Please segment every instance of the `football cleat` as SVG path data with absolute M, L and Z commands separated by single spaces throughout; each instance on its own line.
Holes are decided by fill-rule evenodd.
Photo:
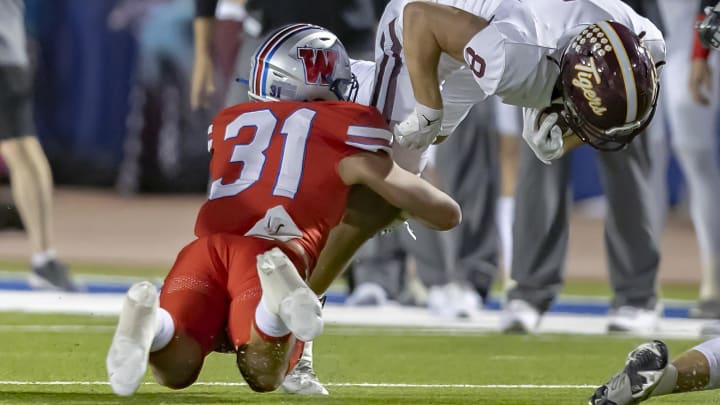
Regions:
M 624 369 L 612 377 L 607 383 L 596 389 L 595 393 L 589 399 L 588 405 L 627 405 L 636 404 L 646 399 L 650 396 L 665 372 L 668 362 L 668 349 L 662 341 L 656 340 L 644 343 L 629 353 Z
M 306 342 L 304 348 L 302 357 L 293 370 L 287 374 L 282 384 L 282 388 L 286 393 L 302 395 L 328 395 L 328 391 L 319 380 L 313 369 L 312 358 L 312 342 Z
M 118 396 L 130 396 L 137 390 L 146 372 L 151 344 L 155 334 L 155 326 L 159 303 L 157 290 L 152 283 L 146 281 L 135 284 L 130 288 L 125 297 L 115 333 L 106 360 L 106 365 L 111 388 Z
M 262 296 L 260 305 L 264 305 L 267 311 L 280 317 L 290 331 L 299 339 L 305 342 L 312 340 L 323 331 L 323 323 L 321 309 L 321 304 L 316 294 L 311 290 L 300 276 L 290 259 L 278 248 L 274 248 L 269 251 L 257 256 L 257 268 L 262 290 Z

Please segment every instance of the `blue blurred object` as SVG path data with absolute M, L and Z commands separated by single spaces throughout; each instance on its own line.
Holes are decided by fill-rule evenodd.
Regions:
M 131 75 L 135 65 L 136 42 L 128 31 L 110 31 L 107 24 L 108 15 L 116 4 L 116 0 L 27 0 L 27 25 L 34 44 L 36 73 L 35 90 L 35 118 L 39 137 L 51 162 L 56 182 L 63 183 L 109 185 L 114 181 L 115 172 L 122 156 Z

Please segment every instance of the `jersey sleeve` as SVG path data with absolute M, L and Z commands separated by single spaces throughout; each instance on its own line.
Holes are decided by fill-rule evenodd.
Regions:
M 383 151 L 390 153 L 392 147 L 393 137 L 392 133 L 388 130 L 386 122 L 377 109 L 358 105 L 358 107 L 351 116 L 345 132 L 344 143 L 347 145 L 361 150 L 373 152 Z
M 475 80 L 482 91 L 486 95 L 492 95 L 496 93 L 502 79 L 505 68 L 505 38 L 497 28 L 497 24 L 491 23 L 472 37 L 466 45 L 464 49 L 464 58 L 468 68 L 474 76 Z

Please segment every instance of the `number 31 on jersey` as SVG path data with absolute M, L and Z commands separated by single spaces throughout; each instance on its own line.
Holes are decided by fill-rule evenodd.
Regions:
M 259 180 L 263 171 L 266 161 L 265 151 L 269 148 L 272 136 L 278 124 L 278 120 L 269 109 L 265 109 L 241 114 L 226 126 L 224 138 L 225 142 L 238 136 L 240 130 L 246 127 L 255 129 L 255 135 L 250 143 L 235 145 L 229 163 L 243 163 L 243 167 L 238 177 L 234 181 L 222 177 L 214 180 L 211 185 L 209 195 L 209 200 L 237 195 L 250 187 Z M 301 108 L 293 113 L 284 120 L 280 133 L 285 136 L 280 167 L 275 182 L 272 194 L 293 199 L 298 189 L 301 180 L 306 146 L 312 123 L 316 112 L 307 108 Z

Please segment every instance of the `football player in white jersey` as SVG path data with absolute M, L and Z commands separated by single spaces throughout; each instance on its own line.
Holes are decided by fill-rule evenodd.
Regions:
M 548 163 L 584 142 L 598 149 L 609 151 L 621 149 L 648 125 L 654 113 L 659 90 L 658 68 L 665 59 L 665 41 L 655 25 L 619 0 L 535 0 L 531 2 L 516 0 L 449 0 L 427 1 L 391 0 L 381 18 L 376 39 L 376 76 L 371 101 L 394 126 L 393 159 L 403 168 L 418 173 L 424 168 L 423 155 L 429 145 L 452 133 L 473 105 L 497 94 L 505 103 L 523 106 L 523 137 L 539 159 Z M 333 253 L 352 250 L 343 247 L 359 244 L 357 238 L 338 232 L 325 250 L 327 265 L 321 259 L 318 265 L 341 270 L 352 258 Z M 328 286 L 332 276 L 327 280 L 310 280 L 320 286 Z
M 656 67 L 664 60 L 665 48 L 663 36 L 655 26 L 619 0 L 540 0 L 524 2 L 518 0 L 430 1 L 391 0 L 380 21 L 376 42 L 376 85 L 372 101 L 388 119 L 397 122 L 394 131 L 398 142 L 410 148 L 423 149 L 441 135 L 448 135 L 470 106 L 496 94 L 506 103 L 524 107 L 525 126 L 523 136 L 538 157 L 545 161 L 556 159 L 566 151 L 584 142 L 602 150 L 617 150 L 624 146 L 648 124 L 654 112 L 659 83 Z M 555 112 L 542 117 L 542 111 L 552 105 Z M 571 129 L 578 137 L 572 137 L 562 129 Z M 442 82 L 444 97 L 439 94 Z

